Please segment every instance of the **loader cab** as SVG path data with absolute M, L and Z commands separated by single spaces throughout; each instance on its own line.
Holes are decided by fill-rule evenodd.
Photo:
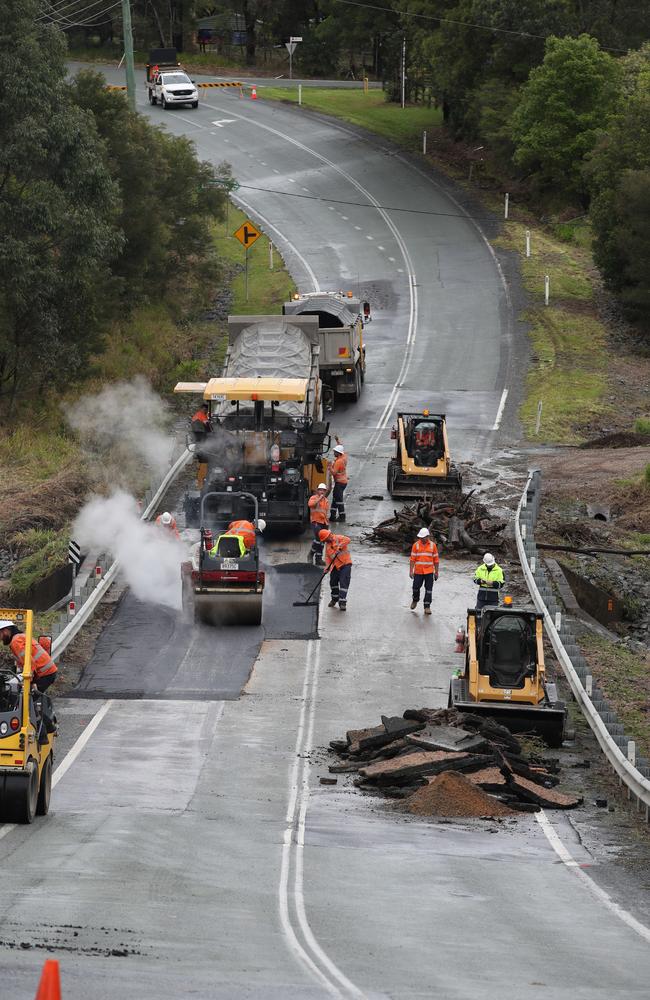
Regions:
M 444 454 L 444 444 L 442 428 L 442 421 L 431 417 L 419 416 L 408 420 L 405 432 L 406 449 L 409 455 L 418 467 L 434 467 Z
M 482 612 L 480 630 L 477 638 L 479 673 L 489 677 L 490 687 L 513 690 L 523 688 L 527 679 L 536 677 L 538 662 L 537 637 L 537 622 L 542 617 L 535 612 L 485 607 Z

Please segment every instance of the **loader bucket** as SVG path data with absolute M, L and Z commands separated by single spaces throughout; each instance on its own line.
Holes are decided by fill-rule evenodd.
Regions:
M 460 712 L 488 716 L 509 729 L 514 734 L 534 734 L 544 740 L 549 747 L 561 747 L 565 726 L 566 712 L 565 708 L 555 708 L 543 705 L 539 706 L 496 702 L 453 701 L 453 706 Z
M 402 473 L 397 475 L 393 480 L 390 491 L 392 497 L 397 498 L 413 499 L 437 496 L 456 495 L 461 492 L 462 486 L 460 474 L 452 471 L 447 477 L 408 476 Z

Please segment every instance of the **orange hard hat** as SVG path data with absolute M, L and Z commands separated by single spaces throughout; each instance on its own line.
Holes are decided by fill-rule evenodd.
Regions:
M 319 539 L 321 542 L 325 541 L 333 534 L 329 529 L 324 529 L 319 532 Z

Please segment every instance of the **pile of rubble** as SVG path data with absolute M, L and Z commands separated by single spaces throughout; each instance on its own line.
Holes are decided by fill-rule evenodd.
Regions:
M 452 550 L 476 553 L 481 553 L 488 549 L 492 551 L 502 548 L 505 541 L 504 534 L 509 522 L 509 518 L 497 519 L 485 505 L 472 499 L 473 493 L 468 493 L 457 502 L 446 500 L 422 499 L 394 511 L 394 516 L 382 522 L 373 529 L 368 536 L 370 540 L 395 548 L 403 552 L 408 552 L 422 527 L 427 527 L 438 544 L 447 553 Z
M 423 815 L 458 816 L 501 816 L 513 811 L 538 811 L 541 807 L 567 809 L 580 805 L 581 799 L 559 791 L 559 763 L 557 759 L 523 752 L 521 743 L 507 728 L 488 717 L 460 713 L 455 709 L 423 709 L 406 710 L 403 716 L 382 717 L 381 725 L 347 732 L 345 740 L 333 740 L 329 746 L 343 761 L 328 767 L 332 774 L 352 773 L 358 775 L 353 782 L 359 789 L 376 792 L 392 798 L 404 799 L 407 810 Z

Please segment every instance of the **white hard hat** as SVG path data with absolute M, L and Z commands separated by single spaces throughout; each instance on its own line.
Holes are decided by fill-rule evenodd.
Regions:
M 172 522 L 172 517 L 170 513 L 168 512 L 164 512 L 161 517 L 161 521 L 163 525 L 168 525 Z
M 344 448 L 342 445 L 338 444 L 334 447 L 333 451 L 336 453 L 343 454 L 344 452 Z
M 264 519 L 260 518 L 257 521 L 257 529 L 261 532 L 265 531 L 266 526 L 266 522 Z
M 317 486 L 317 490 L 323 490 L 327 491 L 328 488 L 326 484 L 322 483 Z
M 428 528 L 424 527 L 419 530 L 417 537 L 420 538 L 430 537 L 430 532 Z
M 489 552 L 484 554 L 483 561 L 486 566 L 490 567 L 495 565 L 495 557 Z
M 0 629 L 8 628 L 9 627 L 13 627 L 15 624 L 15 622 L 10 620 L 0 620 Z

